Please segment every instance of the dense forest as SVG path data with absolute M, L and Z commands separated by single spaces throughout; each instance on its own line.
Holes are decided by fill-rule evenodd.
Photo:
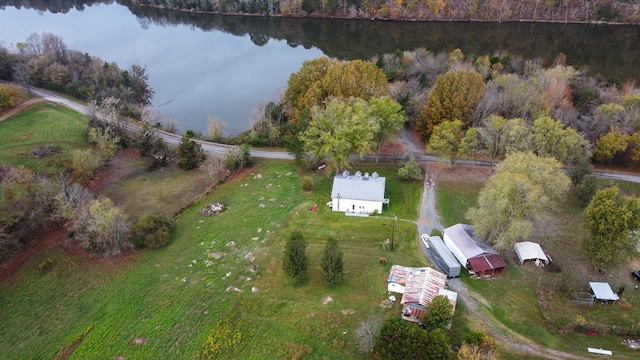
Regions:
M 173 10 L 226 14 L 249 14 L 265 16 L 302 17 L 323 17 L 357 19 L 412 20 L 465 21 L 521 21 L 578 22 L 596 23 L 600 22 L 634 24 L 640 24 L 640 4 L 634 0 L 427 0 L 423 1 L 409 0 L 388 0 L 382 1 L 360 0 L 115 0 L 121 4 L 133 8 L 141 6 L 150 6 Z M 42 11 L 59 12 L 63 13 L 73 9 L 81 10 L 86 6 L 102 3 L 113 3 L 113 0 L 94 1 L 66 0 L 35 2 L 24 0 L 0 1 L 0 7 L 7 6 L 34 8 Z

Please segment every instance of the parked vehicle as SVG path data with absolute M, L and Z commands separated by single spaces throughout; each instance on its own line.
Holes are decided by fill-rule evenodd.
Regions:
M 429 241 L 429 235 L 427 234 L 422 234 L 421 236 L 421 240 L 425 247 L 428 249 L 430 248 Z
M 631 274 L 633 278 L 639 281 L 640 281 L 640 270 L 636 270 L 638 271 L 633 271 Z

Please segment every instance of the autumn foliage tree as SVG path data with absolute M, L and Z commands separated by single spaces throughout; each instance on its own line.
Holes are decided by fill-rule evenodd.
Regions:
M 330 166 L 338 170 L 350 168 L 350 155 L 355 154 L 362 156 L 372 152 L 376 144 L 376 138 L 384 125 L 387 116 L 398 117 L 398 121 L 392 121 L 392 123 L 400 123 L 404 117 L 399 112 L 400 106 L 389 98 L 375 98 L 368 101 L 354 97 L 345 99 L 339 98 L 333 98 L 328 101 L 325 108 L 316 106 L 312 110 L 311 120 L 306 130 L 299 134 L 299 138 L 304 145 L 304 150 L 310 153 L 318 159 L 325 158 Z
M 478 141 L 478 132 L 474 127 L 464 131 L 462 121 L 456 120 L 454 121 L 447 121 L 440 124 L 435 127 L 427 145 L 427 151 L 435 155 L 440 156 L 449 162 L 450 166 L 454 165 L 461 155 L 470 155 L 475 152 L 475 147 Z
M 459 70 L 451 70 L 443 75 L 439 75 L 433 88 L 429 94 L 427 101 L 418 120 L 418 130 L 423 136 L 428 137 L 432 134 L 434 128 L 439 124 L 446 121 L 461 120 L 465 126 L 470 126 L 472 121 L 473 110 L 483 95 L 486 87 L 482 75 L 472 70 L 461 69 Z
M 570 180 L 563 170 L 561 165 L 556 159 L 539 157 L 532 153 L 512 153 L 507 155 L 505 160 L 497 166 L 496 172 L 488 181 L 481 191 L 478 197 L 478 204 L 467 212 L 466 216 L 475 228 L 477 235 L 494 245 L 496 249 L 509 249 L 515 241 L 527 239 L 532 234 L 534 221 L 543 217 L 554 204 L 565 196 L 570 184 Z
M 585 238 L 583 243 L 586 254 L 593 265 L 603 267 L 619 265 L 629 258 L 635 253 L 638 242 L 638 236 L 636 232 L 640 227 L 640 198 L 620 195 L 617 187 L 610 187 L 596 192 L 584 213 L 587 228 L 591 234 L 590 238 Z
M 323 57 L 313 60 L 304 62 L 300 71 L 291 75 L 288 81 L 287 88 L 284 95 L 284 99 L 289 106 L 288 110 L 294 122 L 300 122 L 313 107 L 322 107 L 328 98 L 344 98 L 355 97 L 367 100 L 371 98 L 390 95 L 389 84 L 383 71 L 370 62 L 360 60 L 344 61 L 339 61 Z

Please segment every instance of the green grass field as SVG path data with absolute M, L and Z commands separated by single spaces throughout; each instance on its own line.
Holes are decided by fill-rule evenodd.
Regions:
M 78 113 L 60 106 L 45 102 L 32 105 L 25 110 L 5 120 L 0 122 L 0 158 L 3 163 L 14 165 L 22 165 L 37 172 L 52 173 L 56 171 L 55 162 L 72 150 L 87 147 L 85 136 L 87 125 L 85 118 Z M 34 158 L 29 155 L 40 146 L 55 146 L 60 148 L 60 152 L 49 158 Z
M 140 252 L 134 258 L 117 260 L 90 259 L 69 254 L 60 245 L 31 259 L 16 276 L 0 285 L 1 311 L 0 350 L 8 359 L 51 358 L 86 335 L 71 357 L 79 359 L 124 357 L 128 359 L 171 358 L 194 358 L 205 342 L 212 344 L 213 358 L 283 358 L 309 352 L 308 358 L 360 358 L 355 351 L 355 330 L 368 315 L 383 318 L 399 312 L 399 308 L 383 309 L 378 304 L 387 297 L 386 279 L 389 264 L 424 265 L 413 222 L 398 221 L 395 229 L 396 251 L 382 251 L 381 242 L 390 236 L 391 227 L 381 224 L 390 222 L 382 216 L 395 212 L 410 220 L 416 218 L 418 199 L 409 198 L 421 184 L 391 185 L 388 194 L 392 200 L 391 209 L 378 218 L 346 218 L 321 205 L 316 213 L 308 210 L 314 203 L 324 204 L 331 177 L 316 173 L 317 190 L 311 193 L 301 192 L 299 185 L 300 176 L 291 162 L 262 162 L 246 177 L 226 184 L 184 212 L 178 219 L 171 243 L 164 248 Z M 284 241 L 293 229 L 301 229 L 309 244 L 311 263 L 308 281 L 296 287 L 282 274 L 281 265 Z M 327 288 L 320 281 L 319 262 L 326 238 L 330 235 L 339 240 L 345 255 L 346 281 L 336 288 Z M 198 215 L 202 205 L 214 201 L 224 201 L 230 209 L 212 218 Z M 49 258 L 55 264 L 51 270 L 39 273 L 37 266 Z M 392 183 L 396 182 L 389 168 L 377 170 Z M 389 259 L 384 267 L 377 262 L 380 256 Z M 322 300 L 330 295 L 334 301 L 323 306 Z M 392 199 L 407 197 L 408 201 L 396 202 Z M 250 267 L 253 255 L 256 272 Z

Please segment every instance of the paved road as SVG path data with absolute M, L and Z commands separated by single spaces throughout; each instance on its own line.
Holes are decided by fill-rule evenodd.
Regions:
M 88 107 L 47 91 L 32 88 L 31 92 L 50 101 L 64 106 L 74 110 L 82 114 L 88 114 Z M 410 145 L 416 155 L 416 159 L 421 162 L 440 162 L 441 158 L 425 155 L 423 147 L 416 143 L 406 131 L 400 134 L 403 136 L 403 142 Z M 598 170 L 592 172 L 597 177 L 621 180 L 632 182 L 640 183 L 640 175 Z M 294 158 L 291 154 L 281 151 L 256 150 L 252 148 L 250 156 L 261 158 L 293 160 Z M 209 142 L 201 140 L 194 140 L 202 145 L 203 150 L 208 153 L 215 153 L 224 154 L 237 146 Z M 156 134 L 163 139 L 166 143 L 177 146 L 182 138 L 178 135 L 157 129 Z M 459 160 L 458 163 L 461 164 L 484 166 L 491 166 L 491 162 L 483 161 Z M 125 123 L 125 127 L 129 130 L 135 131 L 140 129 L 137 125 L 129 123 Z M 367 156 L 363 159 L 371 160 L 376 159 L 372 156 Z M 397 160 L 402 160 L 405 158 L 398 155 Z M 393 157 L 387 157 L 387 159 L 393 159 Z
M 86 115 L 89 114 L 89 108 L 86 106 L 57 95 L 47 91 L 32 88 L 31 92 L 50 101 L 61 105 Z M 281 151 L 251 150 L 251 156 L 261 158 L 278 159 L 293 160 L 294 158 L 291 154 Z M 201 140 L 194 140 L 202 145 L 203 151 L 210 153 L 215 153 L 226 154 L 230 149 L 238 147 L 236 146 L 209 142 Z M 155 129 L 156 135 L 164 140 L 168 144 L 177 146 L 181 140 L 181 136 L 161 130 Z M 129 123 L 124 123 L 125 129 L 136 132 L 140 129 L 137 125 Z

